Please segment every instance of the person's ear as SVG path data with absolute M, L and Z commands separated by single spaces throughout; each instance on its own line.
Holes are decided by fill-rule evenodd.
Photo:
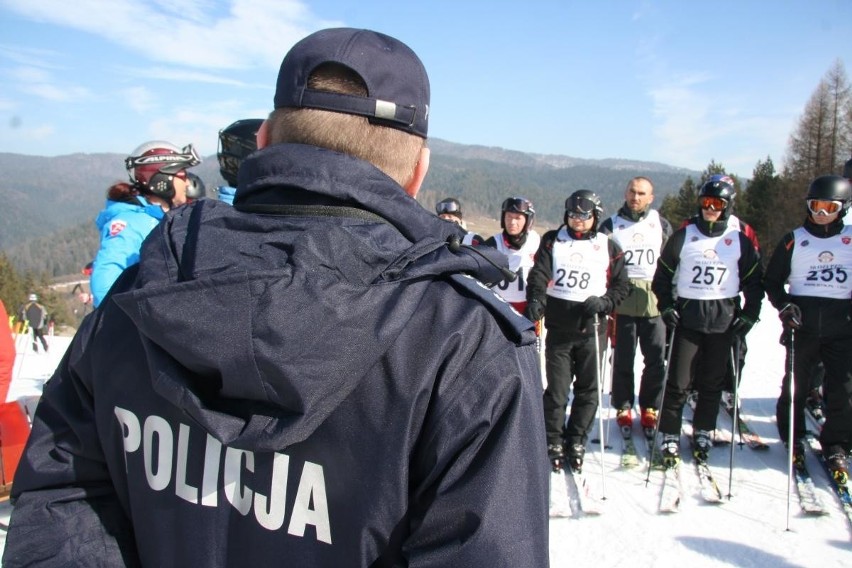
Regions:
M 415 199 L 428 171 L 430 160 L 430 149 L 424 146 L 420 151 L 420 156 L 415 168 L 411 180 L 403 187 L 407 194 Z
M 268 145 L 269 139 L 269 133 L 268 120 L 264 120 L 258 130 L 256 134 L 256 140 L 257 148 L 260 149 L 264 148 Z

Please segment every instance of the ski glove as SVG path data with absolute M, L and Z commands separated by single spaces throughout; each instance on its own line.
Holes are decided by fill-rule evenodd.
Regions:
M 610 303 L 606 298 L 597 296 L 589 296 L 583 303 L 583 311 L 586 316 L 592 316 L 596 314 L 607 314 L 610 310 Z
M 801 309 L 796 304 L 788 303 L 779 311 L 779 316 L 785 328 L 790 329 L 798 329 L 802 324 L 802 316 Z
M 730 330 L 735 334 L 741 337 L 745 337 L 756 322 L 756 321 L 745 315 L 741 314 L 735 318 L 730 327 Z
M 672 329 L 676 328 L 679 324 L 680 320 L 680 316 L 678 311 L 674 307 L 670 307 L 663 310 L 661 314 L 662 319 L 667 328 Z
M 545 308 L 539 300 L 534 299 L 529 301 L 525 312 L 525 316 L 529 319 L 533 321 L 537 321 L 542 319 L 544 315 Z

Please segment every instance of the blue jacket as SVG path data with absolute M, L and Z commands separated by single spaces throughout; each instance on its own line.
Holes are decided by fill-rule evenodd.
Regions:
M 107 200 L 105 208 L 96 217 L 95 223 L 101 236 L 101 244 L 93 264 L 93 269 L 90 279 L 90 285 L 94 306 L 97 307 L 109 291 L 115 281 L 126 268 L 137 263 L 142 243 L 163 216 L 163 211 L 159 206 L 149 204 L 140 196 L 140 204 L 134 204 Z
M 507 263 L 499 251 L 447 247 L 449 237 L 462 238 L 463 230 L 432 215 L 371 164 L 310 146 L 280 144 L 259 151 L 243 163 L 235 207 L 205 199 L 170 212 L 145 243 L 140 264 L 126 271 L 105 303 L 85 321 L 53 378 L 46 385 L 13 489 L 14 507 L 3 560 L 6 567 L 41 559 L 70 564 L 140 565 L 151 566 L 291 566 L 542 567 L 548 564 L 548 477 L 538 364 L 533 326 L 485 286 L 502 278 L 490 262 Z

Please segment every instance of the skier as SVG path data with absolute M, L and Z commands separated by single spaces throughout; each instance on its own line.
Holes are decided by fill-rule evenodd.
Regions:
M 632 411 L 635 401 L 634 363 L 638 341 L 644 360 L 639 391 L 640 423 L 648 437 L 652 437 L 655 430 L 663 384 L 665 365 L 666 329 L 657 309 L 657 300 L 650 288 L 660 251 L 673 231 L 669 222 L 651 207 L 654 197 L 651 179 L 640 176 L 630 180 L 626 186 L 624 206 L 601 224 L 600 232 L 612 237 L 624 251 L 631 292 L 615 311 L 612 393 L 613 406 L 617 409 L 616 419 L 624 434 L 628 436 L 633 424 Z
M 726 176 L 713 177 L 702 185 L 698 193 L 699 219 L 677 230 L 667 242 L 658 261 L 652 284 L 663 320 L 673 331 L 671 360 L 660 417 L 659 430 L 662 434 L 662 456 L 665 467 L 675 467 L 680 459 L 679 442 L 683 408 L 691 383 L 698 395 L 694 418 L 693 455 L 698 462 L 706 461 L 712 444 L 711 434 L 715 426 L 733 341 L 747 334 L 759 317 L 762 297 L 760 258 L 752 242 L 739 228 L 728 223 L 735 195 L 733 180 Z M 740 307 L 740 291 L 746 302 Z
M 217 156 L 220 168 L 220 174 L 227 184 L 218 187 L 217 192 L 219 200 L 232 205 L 236 191 L 238 180 L 238 173 L 240 165 L 245 158 L 257 149 L 256 135 L 264 119 L 242 119 L 236 121 L 219 131 Z
M 186 204 L 198 199 L 202 199 L 206 197 L 206 187 L 202 179 L 197 175 L 191 172 L 187 172 Z
M 527 290 L 527 316 L 534 321 L 543 319 L 547 332 L 545 342 L 545 363 L 547 384 L 543 400 L 548 456 L 554 471 L 561 471 L 566 462 L 575 471 L 582 471 L 587 439 L 598 407 L 597 382 L 601 361 L 596 345 L 603 345 L 606 331 L 606 317 L 627 295 L 629 286 L 623 253 L 619 244 L 597 231 L 603 213 L 600 198 L 590 190 L 582 189 L 570 194 L 565 203 L 564 225 L 544 234 L 535 257 L 535 263 L 529 274 Z M 574 385 L 574 395 L 567 424 L 565 418 L 572 381 Z M 595 338 L 595 320 L 601 319 Z
M 473 232 L 467 230 L 467 225 L 464 219 L 461 204 L 459 200 L 450 196 L 438 202 L 435 207 L 437 216 L 442 219 L 456 224 L 465 230 L 466 232 L 461 242 L 462 245 L 480 245 L 484 243 L 485 239 L 481 236 Z
M 116 280 L 126 268 L 138 263 L 142 242 L 163 217 L 165 212 L 186 202 L 186 191 L 188 187 L 187 169 L 202 162 L 191 144 L 182 149 L 166 141 L 152 141 L 140 145 L 125 161 L 131 183 L 121 182 L 115 183 L 108 189 L 106 205 L 94 221 L 101 235 L 101 244 L 94 261 L 90 283 L 94 308 L 98 307 Z
M 541 240 L 539 235 L 533 228 L 535 217 L 535 212 L 532 202 L 522 197 L 511 197 L 504 200 L 501 206 L 501 227 L 503 231 L 487 239 L 484 244 L 496 248 L 508 257 L 510 271 L 516 274 L 517 278 L 512 282 L 502 280 L 495 288 L 498 294 L 514 307 L 520 313 L 526 313 L 526 282 Z
M 48 559 L 55 565 L 232 566 L 514 566 L 545 567 L 548 563 L 548 473 L 540 401 L 541 383 L 532 324 L 487 288 L 507 270 L 507 259 L 492 249 L 450 248 L 465 234 L 457 225 L 440 220 L 415 200 L 428 169 L 429 82 L 419 57 L 398 39 L 367 30 L 336 28 L 312 33 L 294 45 L 281 63 L 272 112 L 257 132 L 258 150 L 242 161 L 234 207 L 209 198 L 192 203 L 160 224 L 147 240 L 139 264 L 125 271 L 104 303 L 83 322 L 55 376 L 46 384 L 11 494 L 16 501 L 5 543 L 3 566 L 26 565 Z
M 45 338 L 44 333 L 48 320 L 48 314 L 46 308 L 38 302 L 38 295 L 32 292 L 28 297 L 28 302 L 21 308 L 21 319 L 27 321 L 29 327 L 32 331 L 33 336 L 32 343 L 32 347 L 34 352 L 38 353 L 38 342 L 40 342 L 45 353 L 48 351 L 48 344 Z
M 848 479 L 847 453 L 852 447 L 852 314 L 852 227 L 844 225 L 843 219 L 849 209 L 852 198 L 849 181 L 841 176 L 825 175 L 815 178 L 809 185 L 806 197 L 807 213 L 803 225 L 782 237 L 770 258 L 764 281 L 769 300 L 777 310 L 786 329 L 794 330 L 794 449 L 795 459 L 803 460 L 805 428 L 804 411 L 811 371 L 820 360 L 824 363 L 825 419 L 820 435 L 820 443 L 836 480 L 844 484 Z M 790 394 L 789 385 L 785 379 L 776 408 L 777 425 L 781 439 L 788 442 Z M 789 350 L 790 335 L 786 334 L 785 342 Z

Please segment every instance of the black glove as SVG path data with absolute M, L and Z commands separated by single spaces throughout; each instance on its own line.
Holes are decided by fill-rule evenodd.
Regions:
M 545 312 L 545 308 L 539 300 L 532 299 L 528 302 L 527 307 L 525 311 L 525 316 L 529 319 L 533 321 L 537 321 L 543 318 Z
M 740 314 L 735 318 L 730 327 L 730 330 L 735 334 L 741 337 L 745 337 L 756 322 L 749 317 L 743 314 Z
M 796 304 L 788 303 L 779 311 L 779 316 L 785 328 L 790 329 L 798 329 L 802 324 L 802 316 L 801 309 Z
M 609 302 L 606 298 L 597 296 L 589 296 L 583 303 L 583 311 L 586 316 L 592 316 L 596 314 L 605 314 L 610 311 Z
M 676 328 L 679 324 L 680 320 L 680 316 L 678 311 L 674 307 L 670 307 L 663 310 L 661 314 L 662 319 L 667 328 L 672 329 Z

